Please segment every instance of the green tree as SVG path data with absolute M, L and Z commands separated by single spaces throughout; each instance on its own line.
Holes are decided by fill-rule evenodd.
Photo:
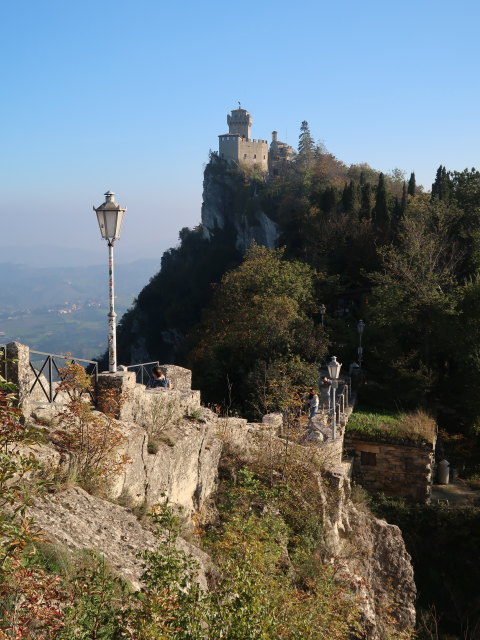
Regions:
M 361 200 L 359 216 L 361 220 L 362 219 L 370 220 L 371 218 L 373 205 L 372 202 L 373 195 L 372 190 L 370 183 L 366 182 L 361 185 Z
M 375 196 L 375 205 L 373 209 L 373 218 L 377 225 L 385 227 L 389 221 L 389 213 L 386 187 L 384 174 L 380 173 Z
M 451 194 L 452 188 L 451 180 L 449 174 L 444 166 L 440 165 L 437 171 L 435 181 L 432 185 L 432 188 L 431 192 L 432 198 L 437 198 L 440 200 L 449 200 Z
M 412 172 L 408 183 L 408 192 L 407 190 L 408 195 L 413 196 L 417 195 L 416 194 L 416 183 L 415 174 L 416 173 Z
M 317 362 L 325 352 L 325 341 L 322 329 L 314 321 L 313 316 L 316 310 L 314 292 L 315 272 L 305 264 L 284 260 L 284 249 L 272 250 L 255 245 L 246 254 L 244 262 L 236 269 L 226 274 L 216 289 L 212 302 L 205 311 L 203 320 L 192 335 L 191 363 L 196 371 L 196 382 L 210 401 L 221 402 L 228 390 L 226 384 L 228 379 L 233 387 L 234 397 L 238 406 L 255 391 L 249 382 L 251 373 L 259 363 L 287 362 L 294 356 L 305 362 Z
M 311 135 L 309 126 L 307 121 L 302 121 L 300 129 L 299 141 L 298 146 L 298 158 L 302 165 L 308 165 L 312 162 L 314 155 L 315 146 L 314 141 Z
M 418 405 L 425 401 L 426 394 L 433 388 L 438 376 L 437 355 L 442 352 L 442 328 L 454 307 L 456 286 L 455 272 L 459 261 L 458 253 L 453 250 L 448 228 L 442 221 L 442 211 L 427 196 L 418 196 L 408 203 L 404 218 L 401 223 L 396 245 L 383 246 L 379 250 L 383 265 L 382 270 L 373 275 L 374 289 L 374 299 L 371 307 L 373 330 L 379 332 L 374 339 L 378 372 L 389 384 L 391 397 L 400 403 Z

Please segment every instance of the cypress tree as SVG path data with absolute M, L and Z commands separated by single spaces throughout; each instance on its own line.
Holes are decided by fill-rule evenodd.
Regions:
M 354 210 L 355 206 L 355 202 L 356 190 L 354 182 L 351 180 L 349 184 L 345 183 L 344 189 L 342 195 L 342 207 L 344 211 L 350 213 Z
M 415 196 L 416 190 L 416 185 L 415 174 L 416 173 L 412 172 L 408 183 L 408 187 L 407 194 L 411 196 Z
M 361 201 L 359 215 L 359 219 L 370 219 L 372 211 L 372 189 L 370 183 L 365 182 L 361 188 Z
M 401 204 L 401 210 L 402 216 L 404 212 L 405 212 L 407 200 L 407 189 L 405 181 L 403 183 L 402 195 Z
M 432 198 L 437 198 L 440 200 L 449 200 L 452 190 L 452 182 L 449 174 L 444 166 L 440 165 L 437 170 L 435 182 L 432 185 L 432 190 L 431 192 Z
M 383 226 L 387 224 L 389 219 L 389 215 L 387 199 L 387 195 L 385 181 L 385 177 L 383 173 L 379 173 L 379 179 L 376 191 L 375 205 L 373 211 L 373 216 L 375 221 L 378 224 Z
M 323 193 L 321 197 L 321 208 L 324 212 L 329 213 L 336 209 L 337 201 L 337 193 L 335 187 L 327 187 Z

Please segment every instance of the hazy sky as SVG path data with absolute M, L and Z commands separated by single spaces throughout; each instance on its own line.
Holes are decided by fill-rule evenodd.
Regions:
M 218 149 L 218 134 L 227 131 L 226 114 L 240 102 L 253 116 L 252 137 L 269 139 L 272 129 L 296 147 L 301 120 L 308 120 L 313 136 L 345 163 L 365 162 L 385 172 L 397 167 L 415 175 L 429 189 L 439 163 L 458 170 L 479 164 L 479 5 L 473 1 L 416 0 L 398 3 L 382 1 L 212 1 L 108 0 L 4 0 L 0 5 L 1 133 L 0 188 L 1 244 L 31 245 L 36 243 L 84 248 L 103 256 L 104 251 L 92 206 L 101 204 L 105 190 L 115 191 L 117 201 L 128 207 L 118 253 L 131 257 L 156 256 L 176 243 L 179 229 L 200 222 L 202 171 L 210 148 Z

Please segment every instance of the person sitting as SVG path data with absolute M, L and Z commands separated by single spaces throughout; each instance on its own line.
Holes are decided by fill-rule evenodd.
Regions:
M 166 378 L 162 369 L 159 365 L 152 368 L 152 376 L 149 380 L 146 386 L 147 389 L 162 388 L 171 389 L 172 387 L 170 379 Z

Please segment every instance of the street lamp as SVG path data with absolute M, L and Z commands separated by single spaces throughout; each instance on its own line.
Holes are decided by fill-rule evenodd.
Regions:
M 324 304 L 321 304 L 319 308 L 319 309 L 321 316 L 321 322 L 323 328 L 324 326 L 324 317 L 326 312 L 326 308 Z
M 341 363 L 337 362 L 336 356 L 332 356 L 331 363 L 330 361 L 327 365 L 329 376 L 332 381 L 332 386 L 333 396 L 332 400 L 333 412 L 332 417 L 333 439 L 334 441 L 336 438 L 336 390 L 338 387 L 338 380 L 340 373 L 341 367 Z
M 113 250 L 114 241 L 120 237 L 122 223 L 126 209 L 117 204 L 114 199 L 115 194 L 108 190 L 105 194 L 105 202 L 97 208 L 93 207 L 97 215 L 100 231 L 103 239 L 107 240 L 109 251 L 109 302 L 108 325 L 109 372 L 114 374 L 117 370 L 116 337 L 116 314 L 114 310 L 114 273 Z
M 362 336 L 365 326 L 364 320 L 360 320 L 357 325 L 357 329 L 359 336 L 358 358 L 358 362 L 361 370 L 362 364 L 363 351 L 362 344 Z

